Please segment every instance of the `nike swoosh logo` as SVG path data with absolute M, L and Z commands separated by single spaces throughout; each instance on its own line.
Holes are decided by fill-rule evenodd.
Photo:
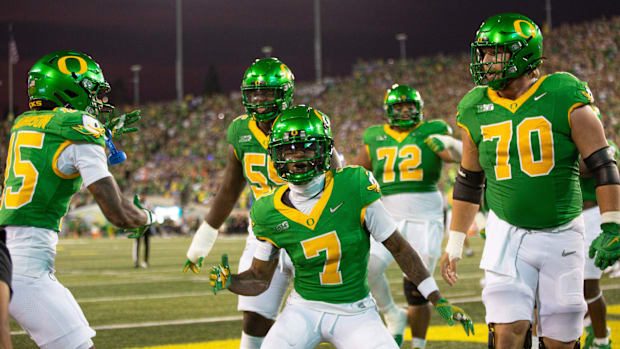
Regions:
M 618 239 L 620 238 L 616 237 L 606 246 L 609 247 L 616 242 L 620 240 Z
M 334 207 L 329 209 L 331 214 L 332 213 L 333 213 L 341 207 L 344 203 L 345 202 L 341 202 L 340 204 Z
M 564 249 L 562 252 L 562 256 L 564 257 L 569 255 L 574 254 L 577 252 L 575 251 L 566 252 Z
M 545 95 L 548 93 L 546 92 L 543 93 L 539 95 L 534 97 L 534 100 L 537 101 Z

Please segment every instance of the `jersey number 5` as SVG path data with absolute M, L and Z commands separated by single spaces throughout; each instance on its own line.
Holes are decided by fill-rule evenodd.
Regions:
M 11 135 L 9 146 L 9 152 L 5 172 L 5 187 L 2 200 L 6 209 L 17 209 L 31 202 L 37 182 L 39 173 L 30 160 L 23 159 L 22 152 L 23 148 L 33 148 L 42 149 L 45 134 L 33 131 L 21 131 Z M 9 184 L 9 173 L 16 179 Z M 14 165 L 10 166 L 14 157 L 15 159 Z M 20 187 L 18 178 L 22 179 Z
M 326 260 L 323 269 L 319 274 L 321 285 L 337 285 L 342 284 L 342 276 L 339 270 L 341 254 L 341 244 L 335 231 L 333 231 L 328 233 L 302 241 L 301 243 L 306 259 L 316 258 L 320 256 L 320 252 L 326 251 Z
M 516 127 L 518 156 L 521 170 L 531 177 L 543 176 L 549 174 L 554 166 L 554 159 L 553 138 L 551 124 L 547 119 L 542 116 L 532 117 L 526 118 Z M 512 179 L 511 166 L 509 162 L 509 153 L 510 145 L 513 135 L 512 119 L 499 123 L 481 126 L 483 141 L 492 141 L 497 139 L 495 164 L 494 168 L 497 181 L 498 180 Z M 535 157 L 532 141 L 533 136 L 538 138 L 539 150 Z

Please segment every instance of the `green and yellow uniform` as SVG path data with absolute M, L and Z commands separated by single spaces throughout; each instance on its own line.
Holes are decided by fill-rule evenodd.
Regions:
M 243 169 L 243 174 L 252 191 L 252 197 L 253 201 L 263 196 L 272 192 L 274 188 L 286 183 L 278 176 L 267 151 L 268 141 L 268 137 L 260 129 L 254 119 L 245 115 L 236 118 L 228 128 L 227 137 L 228 142 L 233 146 L 236 157 L 242 165 Z
M 0 211 L 0 225 L 31 226 L 59 231 L 61 219 L 67 213 L 71 197 L 81 188 L 82 180 L 79 173 L 67 175 L 59 171 L 57 161 L 62 151 L 72 143 L 89 143 L 104 146 L 104 130 L 96 119 L 84 112 L 62 108 L 57 108 L 52 111 L 29 111 L 19 116 L 12 127 L 5 176 L 4 189 Z
M 282 200 L 290 186 L 286 185 L 276 189 L 274 193 L 259 199 L 252 208 L 250 215 L 253 223 L 253 231 L 259 240 L 268 241 L 278 248 L 284 248 L 290 257 L 295 268 L 294 288 L 297 293 L 307 300 L 335 303 L 351 303 L 362 299 L 368 295 L 367 270 L 369 255 L 370 237 L 364 226 L 365 208 L 380 197 L 379 188 L 367 171 L 360 167 L 347 167 L 326 172 L 324 190 L 318 202 L 308 216 L 299 211 L 284 204 Z
M 554 73 L 540 78 L 519 99 L 513 100 L 500 97 L 497 92 L 487 87 L 475 87 L 458 104 L 457 123 L 466 130 L 479 151 L 479 160 L 487 179 L 487 185 L 485 199 L 491 209 L 501 219 L 513 225 L 528 229 L 541 229 L 555 227 L 570 221 L 581 213 L 582 199 L 579 186 L 578 151 L 571 138 L 570 115 L 574 109 L 592 103 L 593 99 L 587 84 L 568 73 Z
M 372 171 L 381 187 L 382 194 L 387 195 L 399 193 L 424 192 L 437 191 L 437 183 L 441 175 L 442 161 L 436 153 L 424 143 L 425 139 L 434 134 L 452 135 L 452 130 L 444 121 L 436 120 L 420 122 L 415 128 L 402 132 L 392 129 L 388 124 L 373 126 L 367 129 L 364 134 L 363 140 L 371 161 Z

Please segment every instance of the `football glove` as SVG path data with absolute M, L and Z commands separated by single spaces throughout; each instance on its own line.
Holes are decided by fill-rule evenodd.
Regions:
M 486 228 L 482 228 L 479 232 L 480 235 L 483 240 L 486 240 Z
M 437 152 L 442 151 L 445 149 L 445 145 L 440 138 L 434 135 L 427 137 L 424 141 L 424 142 L 433 152 Z
M 611 222 L 601 224 L 601 233 L 592 243 L 589 248 L 589 257 L 593 259 L 596 255 L 595 265 L 602 270 L 614 264 L 620 257 L 620 224 Z
M 134 205 L 145 212 L 147 216 L 147 221 L 145 225 L 138 227 L 130 229 L 123 230 L 123 232 L 128 233 L 128 237 L 137 239 L 141 237 L 144 232 L 155 222 L 155 214 L 151 211 L 143 207 L 144 206 L 140 203 L 139 196 L 136 194 L 133 201 Z
M 189 268 L 197 275 L 202 265 L 202 261 L 211 250 L 216 240 L 218 234 L 218 230 L 212 227 L 204 220 L 195 234 L 186 255 L 188 259 L 185 264 L 183 272 L 185 273 Z
M 204 257 L 199 257 L 196 263 L 191 262 L 189 259 L 187 260 L 183 270 L 183 274 L 184 273 L 189 269 L 195 274 L 199 274 L 200 268 L 202 267 L 202 263 L 204 259 Z
M 111 137 L 118 137 L 124 134 L 138 131 L 138 127 L 126 127 L 135 123 L 141 119 L 141 110 L 134 110 L 132 112 L 115 117 L 109 117 L 104 127 L 109 131 Z
M 459 321 L 468 337 L 470 333 L 474 336 L 474 328 L 473 323 L 470 317 L 464 310 L 449 303 L 445 298 L 441 298 L 434 307 L 440 315 L 450 326 L 454 326 L 454 321 Z
M 221 264 L 216 266 L 212 266 L 210 274 L 210 283 L 214 296 L 220 290 L 226 289 L 230 286 L 231 282 L 231 277 L 230 268 L 228 262 L 228 258 L 227 254 L 223 254 L 221 258 Z

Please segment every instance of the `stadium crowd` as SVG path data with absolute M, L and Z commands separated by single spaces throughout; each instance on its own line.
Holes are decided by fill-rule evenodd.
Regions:
M 119 165 L 110 167 L 125 194 L 138 193 L 173 198 L 177 205 L 184 206 L 190 203 L 208 204 L 209 198 L 217 192 L 218 175 L 225 165 L 227 144 L 226 137 L 227 127 L 234 118 L 244 113 L 239 91 L 229 95 L 199 96 L 187 95 L 180 111 L 175 102 L 160 102 L 141 105 L 142 115 L 139 132 L 126 135 L 116 142 L 116 146 L 126 152 L 129 160 Z M 469 52 L 459 55 L 437 55 L 412 59 L 405 62 L 389 60 L 359 61 L 354 65 L 350 76 L 327 79 L 322 86 L 297 81 L 294 103 L 314 105 L 332 118 L 336 149 L 344 155 L 345 163 L 356 155 L 362 144 L 362 133 L 367 127 L 384 122 L 383 99 L 386 90 L 394 83 L 407 84 L 419 90 L 424 100 L 424 115 L 426 119 L 443 119 L 454 128 L 457 102 L 474 86 L 468 70 L 470 59 Z M 542 72 L 567 71 L 588 82 L 600 110 L 608 137 L 620 144 L 620 16 L 573 25 L 562 25 L 545 34 L 545 51 L 548 55 L 542 67 Z M 5 118 L 0 124 L 0 152 L 6 155 L 10 124 Z M 94 202 L 91 196 L 85 193 L 74 197 L 73 208 Z M 129 106 L 117 106 L 117 114 L 131 111 Z M 249 207 L 248 199 L 240 200 L 243 209 Z M 6 158 L 1 157 L 0 166 L 4 171 Z

